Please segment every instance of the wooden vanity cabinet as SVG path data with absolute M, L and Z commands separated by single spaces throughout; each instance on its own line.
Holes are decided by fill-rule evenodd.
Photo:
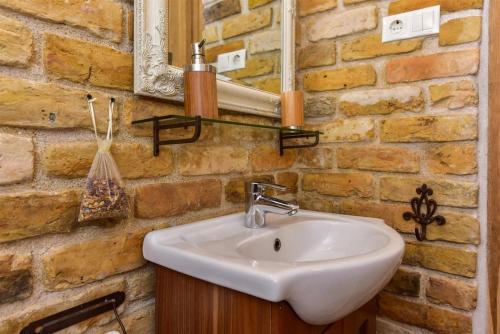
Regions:
M 211 283 L 156 265 L 156 333 L 163 334 L 296 334 L 375 334 L 376 328 L 375 321 L 376 305 L 374 300 L 336 323 L 323 326 L 313 326 L 302 321 L 295 313 L 287 302 L 274 303 Z

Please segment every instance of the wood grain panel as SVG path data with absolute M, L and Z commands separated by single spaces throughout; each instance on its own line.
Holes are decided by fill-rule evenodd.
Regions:
M 175 334 L 198 333 L 203 334 L 220 333 L 224 333 L 223 323 L 221 320 L 224 314 L 221 310 L 224 310 L 224 288 L 209 283 L 189 276 L 159 267 L 157 267 L 156 294 L 156 324 L 158 329 L 158 333 L 170 333 Z M 167 331 L 160 330 L 169 328 Z
M 490 20 L 489 33 L 490 37 L 489 54 L 489 144 L 488 175 L 488 263 L 491 315 L 493 322 L 493 326 L 492 330 L 496 333 L 500 332 L 498 326 L 500 319 L 499 310 L 500 310 L 498 294 L 499 294 L 500 238 L 500 143 L 500 34 L 500 1 L 490 1 Z
M 320 326 L 314 326 L 303 322 L 286 302 L 274 303 L 236 291 L 215 285 L 168 269 L 156 266 L 156 326 L 158 334 L 170 333 L 179 334 L 278 334 L 376 334 L 375 324 L 376 304 L 374 300 L 342 320 L 330 325 Z
M 184 78 L 185 86 L 185 115 L 193 117 L 198 116 L 215 119 L 218 118 L 217 89 L 216 74 L 211 72 L 185 72 Z
M 225 320 L 226 328 L 225 333 L 258 334 L 270 334 L 271 314 L 271 303 L 267 301 L 239 292 L 228 289 L 225 289 Z
M 279 303 L 272 303 L 272 333 L 288 333 L 293 334 L 297 333 L 310 334 L 322 334 L 330 326 L 313 326 L 304 322 L 298 317 L 289 304 L 285 302 Z M 337 328 L 337 329 L 341 329 L 342 327 L 339 321 Z M 337 333 L 336 331 L 331 333 Z
M 168 49 L 172 54 L 173 60 L 172 65 L 182 67 L 187 64 L 191 63 L 191 43 L 200 41 L 203 29 L 202 10 L 201 0 L 192 0 L 188 1 L 184 0 L 167 0 L 169 8 L 168 17 Z

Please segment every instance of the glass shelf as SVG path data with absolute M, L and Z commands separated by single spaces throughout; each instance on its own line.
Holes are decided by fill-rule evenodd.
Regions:
M 283 155 L 285 149 L 290 149 L 312 147 L 318 145 L 319 141 L 319 137 L 322 132 L 313 130 L 293 129 L 276 126 L 240 122 L 217 119 L 203 118 L 199 116 L 191 117 L 180 115 L 168 115 L 133 121 L 132 124 L 137 124 L 153 122 L 153 152 L 154 156 L 158 156 L 160 152 L 159 146 L 166 145 L 183 144 L 196 142 L 199 138 L 201 133 L 202 124 L 222 124 L 255 128 L 269 130 L 273 130 L 279 132 L 280 155 Z M 159 130 L 164 130 L 180 128 L 187 128 L 194 127 L 194 133 L 192 137 L 178 139 L 160 140 Z M 291 145 L 285 145 L 285 141 L 291 139 L 299 139 L 301 138 L 315 138 L 314 142 L 298 143 L 294 141 Z
M 324 134 L 321 132 L 313 130 L 293 129 L 276 126 L 269 125 L 248 123 L 218 119 L 214 119 L 201 117 L 201 122 L 211 124 L 222 124 L 240 126 L 273 130 L 280 131 L 284 133 L 291 134 L 309 134 L 313 135 L 317 133 Z M 177 121 L 183 121 L 181 122 L 190 121 L 195 122 L 197 117 L 192 117 L 180 115 L 167 115 L 165 116 L 155 117 L 134 121 L 131 124 L 135 124 L 158 121 L 163 121 L 162 124 L 173 124 Z M 168 119 L 171 122 L 167 122 Z

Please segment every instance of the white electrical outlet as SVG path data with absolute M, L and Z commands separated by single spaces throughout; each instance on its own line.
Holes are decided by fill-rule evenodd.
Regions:
M 235 51 L 226 53 L 218 55 L 217 60 L 217 72 L 220 73 L 226 72 L 234 70 L 241 69 L 246 67 L 246 49 L 242 49 Z
M 431 7 L 425 8 L 419 10 L 408 12 L 386 17 L 383 18 L 383 27 L 382 42 L 387 42 L 408 39 L 423 36 L 439 34 L 440 28 L 440 6 L 435 6 Z

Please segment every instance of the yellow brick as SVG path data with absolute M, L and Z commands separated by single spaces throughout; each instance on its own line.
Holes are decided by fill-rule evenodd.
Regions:
M 223 22 L 222 33 L 222 37 L 226 39 L 261 29 L 270 26 L 272 22 L 272 8 L 266 8 L 259 10 L 253 11 L 247 14 L 240 15 L 226 20 Z
M 408 242 L 406 243 L 405 254 L 403 260 L 404 264 L 412 265 L 443 272 L 468 277 L 475 277 L 476 269 L 477 255 L 476 251 L 469 250 L 453 247 L 435 245 L 427 243 Z
M 33 52 L 33 35 L 29 28 L 20 22 L 0 15 L 0 26 L 2 27 L 0 31 L 0 56 L 0 65 L 27 67 L 31 60 Z
M 364 118 L 360 118 L 356 119 L 337 119 L 332 121 L 319 124 L 311 124 L 307 125 L 307 129 L 315 129 L 324 133 L 320 135 L 320 142 L 324 143 L 343 142 L 357 142 L 370 140 L 374 138 L 375 124 L 373 120 Z
M 377 80 L 377 75 L 374 68 L 370 65 L 362 65 L 354 67 L 349 67 L 332 70 L 325 70 L 313 72 L 309 72 L 304 75 L 304 87 L 306 91 L 329 91 L 334 90 L 349 89 L 364 86 L 374 86 Z
M 248 7 L 251 9 L 253 9 L 260 6 L 270 3 L 275 0 L 249 0 L 248 3 Z
M 365 36 L 351 41 L 344 42 L 342 45 L 342 59 L 345 61 L 350 61 L 364 59 L 368 59 L 388 55 L 406 53 L 421 49 L 423 41 L 422 39 L 413 39 L 409 40 L 385 43 L 382 44 L 381 35 L 379 34 Z
M 441 11 L 450 12 L 463 10 L 468 9 L 475 9 L 482 8 L 483 0 L 398 0 L 390 3 L 389 10 L 389 14 L 391 15 L 404 12 L 411 11 L 428 7 L 439 5 L 441 6 Z
M 107 107 L 110 96 L 104 94 L 86 90 L 75 89 L 64 86 L 25 80 L 18 78 L 0 76 L 0 125 L 28 128 L 59 129 L 70 128 L 93 128 L 88 113 L 87 93 L 91 93 L 96 100 L 94 104 L 96 115 L 96 122 L 99 131 L 103 132 L 107 131 L 108 112 Z M 114 121 L 117 121 L 118 114 L 115 109 Z
M 122 28 L 122 6 L 118 1 L 112 0 L 73 0 L 69 1 L 47 0 L 0 0 L 0 6 L 4 7 L 40 18 L 58 23 L 62 23 L 86 29 L 99 37 L 107 38 L 117 42 L 121 42 L 123 33 Z
M 240 0 L 222 0 L 218 1 L 211 1 L 211 4 L 204 6 L 203 14 L 204 18 L 204 23 L 206 24 L 214 22 L 219 21 L 224 18 L 241 12 L 241 7 Z
M 290 168 L 294 163 L 296 159 L 297 155 L 296 150 L 285 150 L 284 155 L 280 156 L 279 148 L 277 148 L 268 144 L 262 144 L 257 147 L 252 151 L 250 160 L 251 162 L 252 170 L 256 172 L 269 171 Z
M 479 101 L 478 93 L 474 83 L 472 81 L 462 80 L 463 81 L 451 82 L 441 84 L 431 85 L 429 88 L 430 95 L 433 105 L 438 106 L 444 106 L 452 110 L 459 109 L 468 106 L 477 106 Z
M 298 0 L 297 4 L 299 11 L 299 15 L 302 16 L 308 15 L 322 11 L 332 9 L 337 7 L 337 0 Z
M 0 303 L 4 304 L 8 303 L 12 303 L 16 301 L 25 299 L 31 296 L 33 289 L 32 262 L 32 256 L 27 254 L 20 254 L 4 253 L 0 255 L 0 271 L 1 275 L 0 286 Z
M 334 149 L 329 147 L 316 147 L 314 148 L 309 148 L 299 149 L 297 162 L 301 168 L 309 168 L 328 169 L 333 167 L 334 155 Z
M 178 157 L 178 166 L 180 174 L 185 176 L 219 174 L 226 174 L 230 173 L 243 172 L 247 170 L 248 162 L 248 153 L 245 148 L 226 145 L 211 146 L 205 146 L 195 145 L 197 146 L 187 145 L 180 153 Z
M 324 195 L 338 196 L 342 197 L 355 196 L 366 198 L 372 197 L 374 193 L 374 182 L 372 174 L 362 173 L 320 173 L 316 174 L 303 174 L 303 191 L 315 191 Z
M 297 200 L 301 209 L 308 210 L 323 212 L 333 213 L 338 212 L 337 204 L 332 200 L 323 198 L 315 193 L 299 192 Z
M 208 208 L 215 208 L 220 206 L 221 200 L 222 186 L 220 180 L 207 179 L 203 180 L 197 180 L 188 182 L 172 183 L 155 183 L 142 185 L 136 188 L 135 195 L 135 214 L 137 218 L 144 218 L 149 219 L 161 217 L 171 217 Z
M 430 116 L 410 117 L 394 119 L 388 119 L 381 122 L 381 140 L 385 142 L 420 142 L 431 141 L 440 142 L 451 141 L 472 140 L 477 138 L 477 117 L 474 115 L 458 115 L 454 116 Z
M 32 180 L 34 172 L 34 146 L 32 138 L 28 137 L 12 135 L 5 133 L 0 133 L 0 150 L 1 154 L 0 163 L 0 185 L 5 185 L 19 183 Z
M 425 102 L 423 92 L 419 87 L 407 86 L 400 86 L 396 88 L 377 89 L 349 92 L 342 95 L 339 102 L 339 108 L 342 113 L 349 116 L 387 114 L 399 112 L 419 112 L 423 110 L 425 106 Z
M 414 300 L 404 299 L 388 293 L 382 293 L 378 302 L 380 314 L 395 321 L 427 329 L 433 332 L 443 334 L 472 334 L 472 318 L 470 314 L 466 314 L 426 304 L 421 304 Z M 400 333 L 399 328 L 397 333 Z
M 324 39 L 329 39 L 375 29 L 378 24 L 378 10 L 376 6 L 370 5 L 347 10 L 341 12 L 335 11 L 323 13 L 319 15 L 311 16 L 305 19 L 305 25 L 308 41 L 315 42 Z
M 420 160 L 418 154 L 414 151 L 408 149 L 393 147 L 376 146 L 376 147 L 369 146 L 357 147 L 350 146 L 346 147 L 341 147 L 337 149 L 337 159 L 338 167 L 341 168 L 367 170 L 389 172 L 401 172 L 416 173 L 420 171 Z
M 46 70 L 50 76 L 57 78 L 65 79 L 80 83 L 89 83 L 96 86 L 132 90 L 133 80 L 133 58 L 131 54 L 126 53 L 104 46 L 47 33 L 45 36 L 44 65 Z
M 173 156 L 172 151 L 168 148 L 162 148 L 158 157 L 153 157 L 153 152 L 152 145 L 146 145 L 135 143 L 114 143 L 111 149 L 112 155 L 116 162 L 122 177 L 133 179 L 147 177 L 152 177 L 165 176 L 171 174 L 173 169 Z M 92 162 L 97 151 L 97 146 L 95 142 L 80 142 L 76 143 L 68 143 L 52 144 L 45 148 L 42 157 L 43 170 L 49 175 L 68 178 L 83 177 L 88 175 Z
M 142 245 L 145 234 L 153 229 L 149 228 L 107 237 L 90 240 L 80 241 L 74 244 L 68 244 L 52 249 L 43 256 L 44 279 L 44 283 L 47 289 L 52 290 L 60 290 L 83 285 L 87 283 L 102 279 L 106 277 L 138 268 L 145 264 L 146 262 L 142 255 Z
M 453 45 L 471 42 L 479 40 L 481 36 L 482 21 L 480 16 L 476 16 L 474 17 L 470 17 L 455 19 L 450 20 L 443 24 L 441 26 L 439 38 L 439 45 L 444 46 Z
M 205 26 L 205 28 L 203 31 L 203 37 L 206 41 L 206 43 L 213 43 L 219 40 L 218 26 L 214 25 L 210 25 L 212 26 Z
M 336 45 L 334 41 L 325 41 L 323 42 L 313 43 L 303 48 L 299 49 L 299 57 L 298 61 L 300 69 L 319 66 L 334 65 L 336 62 Z
M 431 172 L 438 174 L 449 174 L 464 175 L 477 173 L 477 152 L 475 144 L 467 144 L 461 143 L 459 144 L 447 144 L 432 148 L 427 151 L 427 165 Z
M 466 311 L 475 309 L 477 301 L 477 285 L 462 281 L 440 276 L 430 276 L 426 292 L 426 297 L 436 304 L 440 304 L 449 305 Z
M 268 78 L 270 79 L 265 79 L 253 82 L 251 82 L 251 85 L 261 90 L 267 91 L 272 93 L 279 94 L 281 93 L 281 82 L 280 78 Z

